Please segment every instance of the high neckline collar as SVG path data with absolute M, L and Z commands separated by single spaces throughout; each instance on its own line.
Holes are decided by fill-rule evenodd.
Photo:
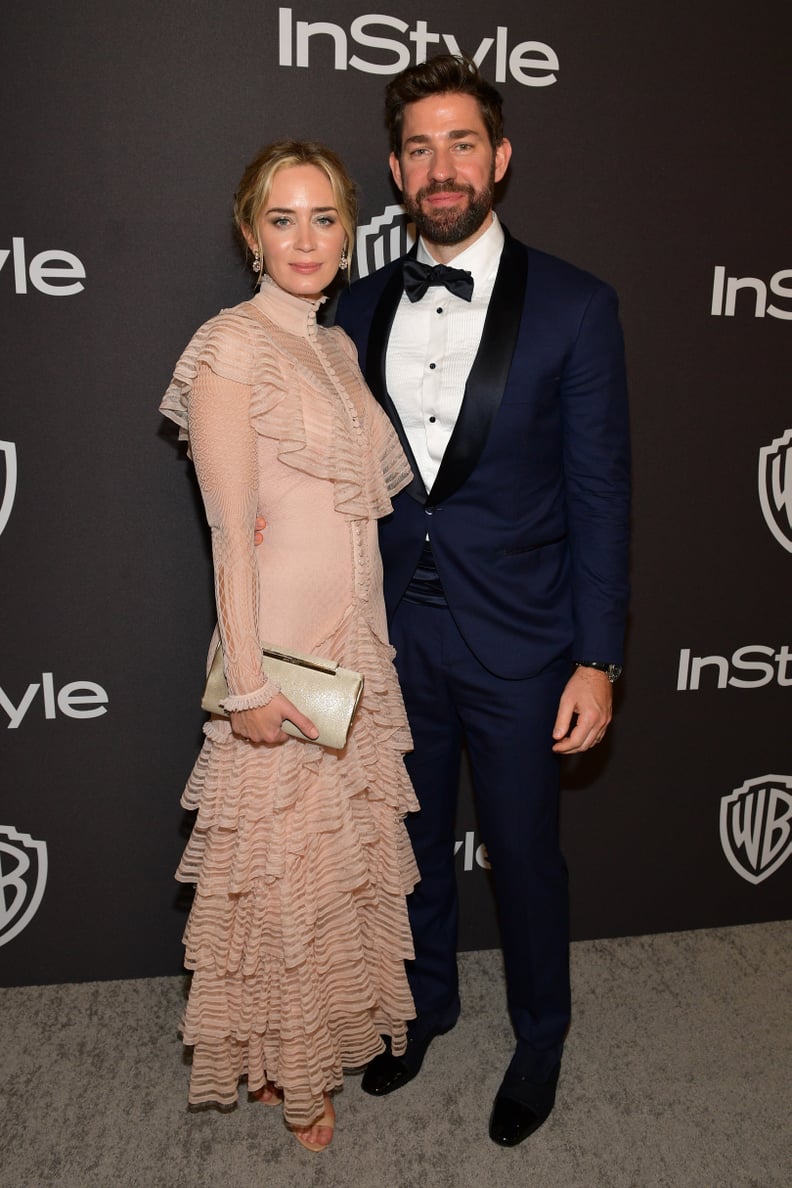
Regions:
M 308 300 L 287 292 L 275 283 L 269 276 L 265 275 L 258 291 L 251 300 L 260 310 L 290 333 L 306 335 L 316 332 L 316 312 L 327 298 L 323 296 L 315 300 Z

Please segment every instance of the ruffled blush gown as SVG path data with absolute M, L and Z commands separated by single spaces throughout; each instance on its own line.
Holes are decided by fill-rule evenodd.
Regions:
M 183 1024 L 184 1042 L 194 1046 L 189 1103 L 235 1104 L 241 1076 L 253 1092 L 269 1080 L 283 1087 L 285 1118 L 292 1126 L 310 1126 L 323 1112 L 323 1093 L 341 1085 L 343 1069 L 364 1065 L 383 1048 L 381 1034 L 389 1034 L 397 1055 L 406 1047 L 406 1022 L 415 1015 L 403 963 L 413 955 L 405 901 L 418 876 L 403 817 L 418 807 L 402 760 L 412 743 L 387 638 L 376 520 L 391 510 L 391 497 L 410 480 L 410 470 L 389 421 L 364 384 L 353 347 L 341 329 L 318 326 L 315 303 L 291 296 L 266 278 L 254 299 L 221 313 L 200 328 L 181 357 L 161 407 L 189 442 L 211 528 L 217 605 L 232 711 L 266 704 L 278 688 L 262 675 L 259 641 L 331 658 L 365 675 L 363 697 L 343 752 L 291 738 L 282 745 L 255 745 L 233 736 L 228 721 L 214 717 L 204 726 L 205 741 L 181 801 L 198 816 L 176 877 L 197 887 L 185 934 L 186 964 L 194 972 Z M 268 521 L 262 546 L 254 548 L 253 525 L 257 513 Z

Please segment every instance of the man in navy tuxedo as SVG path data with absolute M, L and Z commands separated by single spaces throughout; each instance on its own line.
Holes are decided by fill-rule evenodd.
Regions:
M 567 874 L 558 839 L 559 755 L 581 753 L 601 741 L 611 718 L 612 684 L 621 670 L 628 583 L 629 446 L 623 348 L 615 293 L 597 278 L 515 241 L 493 213 L 493 187 L 507 172 L 512 149 L 503 132 L 500 96 L 469 60 L 443 54 L 402 71 L 386 88 L 391 171 L 420 237 L 409 255 L 353 285 L 340 299 L 337 319 L 355 341 L 369 386 L 389 414 L 412 464 L 415 480 L 394 500 L 394 511 L 381 525 L 386 603 L 415 748 L 407 763 L 422 809 L 408 823 L 422 879 L 409 901 L 416 956 L 408 968 L 417 1011 L 405 1057 L 385 1051 L 364 1072 L 363 1089 L 377 1095 L 394 1091 L 417 1074 L 431 1039 L 453 1027 L 459 1013 L 454 825 L 462 741 L 468 746 L 480 829 L 492 864 L 516 1049 L 495 1100 L 489 1134 L 499 1145 L 514 1146 L 541 1125 L 551 1111 L 569 1017 Z

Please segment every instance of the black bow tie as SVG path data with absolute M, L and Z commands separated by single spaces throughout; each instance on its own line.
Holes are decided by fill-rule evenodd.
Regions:
M 470 303 L 474 286 L 472 274 L 468 271 L 440 265 L 429 266 L 412 258 L 404 260 L 403 269 L 404 288 L 409 300 L 414 303 L 420 300 L 431 286 L 444 286 L 452 293 Z

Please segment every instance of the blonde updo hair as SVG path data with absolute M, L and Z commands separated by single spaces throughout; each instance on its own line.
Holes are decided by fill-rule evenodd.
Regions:
M 265 146 L 246 168 L 238 187 L 234 203 L 235 223 L 246 250 L 249 246 L 244 238 L 244 229 L 248 229 L 258 242 L 257 220 L 269 199 L 275 175 L 280 169 L 301 165 L 311 165 L 320 169 L 327 177 L 331 185 L 340 222 L 347 236 L 347 254 L 351 263 L 354 248 L 357 211 L 357 195 L 355 185 L 338 155 L 322 144 L 312 141 L 283 140 Z M 263 250 L 259 242 L 259 252 L 263 259 Z

